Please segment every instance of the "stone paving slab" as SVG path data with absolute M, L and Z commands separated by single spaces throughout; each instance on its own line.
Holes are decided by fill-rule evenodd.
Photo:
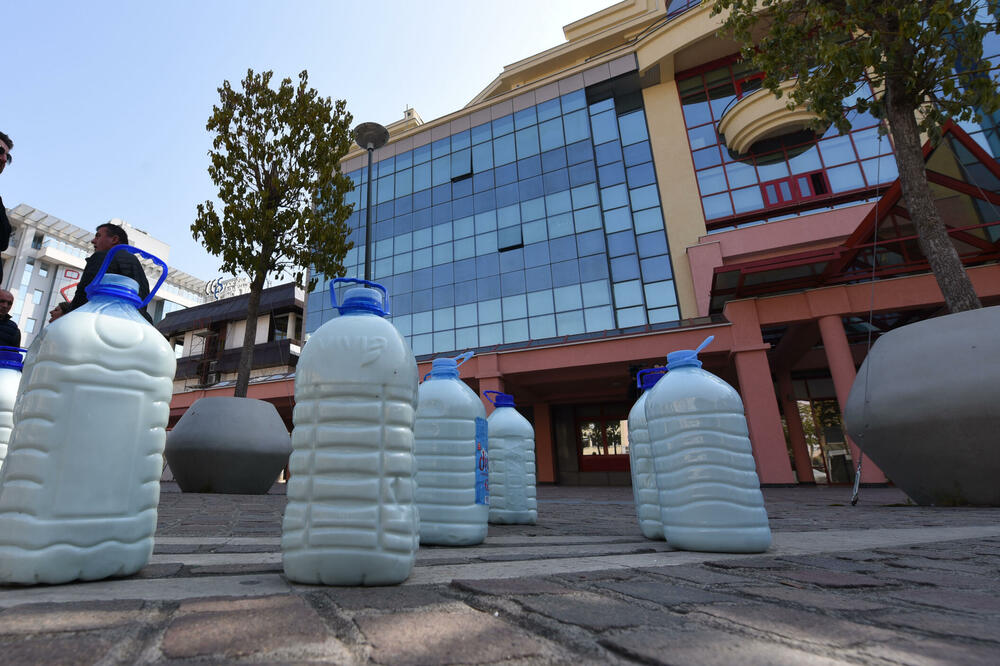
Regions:
M 136 577 L 74 585 L 0 588 L 0 660 L 10 664 L 231 663 L 442 664 L 855 664 L 869 666 L 909 664 L 1000 664 L 1000 509 L 941 509 L 914 506 L 896 489 L 863 489 L 861 504 L 850 507 L 848 488 L 764 489 L 776 545 L 764 555 L 727 555 L 673 551 L 666 543 L 643 540 L 634 519 L 629 488 L 539 488 L 539 524 L 532 526 L 491 526 L 488 541 L 477 548 L 421 548 L 414 572 L 404 585 L 380 588 L 339 588 L 290 584 L 281 573 L 280 524 L 286 498 L 279 492 L 256 497 L 179 494 L 164 484 L 154 559 Z

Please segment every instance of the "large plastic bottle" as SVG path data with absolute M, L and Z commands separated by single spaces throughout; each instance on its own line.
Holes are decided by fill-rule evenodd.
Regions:
M 296 372 L 290 476 L 281 538 L 285 576 L 296 582 L 333 585 L 389 585 L 405 581 L 414 564 L 419 535 L 419 521 L 414 489 L 413 425 L 417 403 L 418 377 L 415 359 L 403 336 L 386 318 L 386 290 L 378 283 L 337 277 L 331 284 L 331 299 L 341 314 L 315 330 L 302 351 Z M 340 284 L 362 284 L 347 290 L 340 306 L 333 288 Z
M 414 429 L 414 447 L 417 469 L 417 488 L 416 495 L 420 519 L 420 544 L 460 546 L 476 545 L 483 542 L 488 531 L 489 493 L 487 474 L 487 425 L 485 409 L 481 400 L 459 377 L 458 366 L 472 356 L 472 351 L 457 358 L 435 358 L 431 370 L 419 387 L 419 402 Z
M 647 396 L 645 408 L 660 497 L 662 522 L 667 543 L 676 549 L 711 552 L 752 553 L 765 551 L 771 545 L 771 535 L 751 449 L 742 401 L 736 391 L 724 381 L 702 369 L 697 354 L 714 338 L 710 337 L 696 349 L 676 351 L 668 354 L 667 374 L 655 384 Z
M 488 418 L 489 440 L 489 477 L 490 499 L 489 522 L 499 524 L 536 524 L 537 518 L 536 477 L 533 427 L 516 409 L 512 395 L 494 391 L 487 391 L 483 393 L 497 407 Z
M 628 415 L 628 432 L 630 467 L 635 506 L 641 532 L 646 538 L 659 540 L 664 538 L 657 483 L 645 412 L 645 406 L 648 392 L 665 373 L 665 368 L 654 368 L 640 371 L 637 376 L 637 385 L 643 392 L 633 406 Z
M 166 266 L 157 258 L 133 247 L 114 246 L 87 290 L 89 302 L 43 329 L 43 337 L 28 351 L 14 415 L 14 428 L 6 461 L 0 476 L 0 583 L 60 583 L 133 574 L 144 566 L 152 553 L 165 439 L 176 362 L 173 350 L 162 335 L 138 313 L 158 289 L 166 276 Z M 137 282 L 124 276 L 105 273 L 112 255 L 126 250 L 155 260 L 164 272 L 145 301 L 139 299 Z
M 13 411 L 23 368 L 23 360 L 22 353 L 27 350 L 15 347 L 0 347 L 0 470 L 2 468 L 6 455 L 11 433 L 13 428 Z

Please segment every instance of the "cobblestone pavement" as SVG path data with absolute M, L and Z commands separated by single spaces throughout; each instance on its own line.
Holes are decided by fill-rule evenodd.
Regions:
M 860 504 L 851 507 L 848 488 L 765 489 L 765 497 L 776 543 L 766 554 L 747 556 L 680 552 L 638 534 L 629 488 L 540 487 L 539 522 L 536 526 L 491 526 L 486 544 L 469 548 L 424 547 L 407 584 L 382 588 L 337 588 L 291 585 L 282 577 L 279 540 L 284 495 L 242 496 L 181 494 L 165 483 L 155 550 L 151 563 L 132 578 L 73 585 L 0 588 L 0 662 L 9 664 L 188 663 L 569 664 L 990 664 L 1000 664 L 1000 509 L 915 507 L 896 489 L 862 489 Z

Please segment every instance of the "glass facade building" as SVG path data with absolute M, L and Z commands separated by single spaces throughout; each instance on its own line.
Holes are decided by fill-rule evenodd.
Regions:
M 373 279 L 388 287 L 393 324 L 408 338 L 416 356 L 589 335 L 673 322 L 680 319 L 646 119 L 635 72 L 586 88 L 580 88 L 378 161 L 373 166 Z M 349 239 L 355 243 L 344 261 L 348 278 L 364 275 L 366 167 L 349 173 L 355 184 Z M 308 333 L 336 314 L 327 295 L 328 281 L 322 275 L 310 300 L 305 329 Z

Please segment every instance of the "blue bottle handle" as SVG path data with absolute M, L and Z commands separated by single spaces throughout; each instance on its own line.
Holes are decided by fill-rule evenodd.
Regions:
M 462 354 L 455 358 L 456 362 L 456 367 L 461 365 L 468 360 L 474 355 L 474 351 L 470 350 Z M 431 372 L 427 372 L 421 380 L 421 382 L 425 381 L 431 374 Z
M 642 379 L 646 376 L 653 373 L 666 374 L 668 369 L 665 367 L 656 367 L 640 370 L 637 374 L 637 387 L 641 389 L 643 384 Z
M 330 292 L 331 303 L 334 308 L 341 307 L 337 300 L 335 288 L 338 283 L 347 284 L 359 284 L 367 287 L 374 288 L 381 291 L 383 295 L 383 307 L 387 306 L 387 291 L 384 286 L 376 282 L 355 278 L 335 278 L 330 284 L 329 288 Z
M 115 252 L 123 249 L 151 260 L 162 268 L 161 276 L 154 286 L 149 292 L 147 296 L 138 307 L 140 309 L 146 306 L 151 300 L 156 292 L 165 280 L 168 272 L 168 267 L 161 259 L 134 246 L 120 244 L 114 246 L 108 251 L 102 264 L 97 274 L 90 284 L 95 285 L 99 284 L 106 273 L 112 257 Z
M 25 353 L 29 351 L 24 348 L 15 347 L 11 346 L 0 346 L 0 351 L 15 351 Z

